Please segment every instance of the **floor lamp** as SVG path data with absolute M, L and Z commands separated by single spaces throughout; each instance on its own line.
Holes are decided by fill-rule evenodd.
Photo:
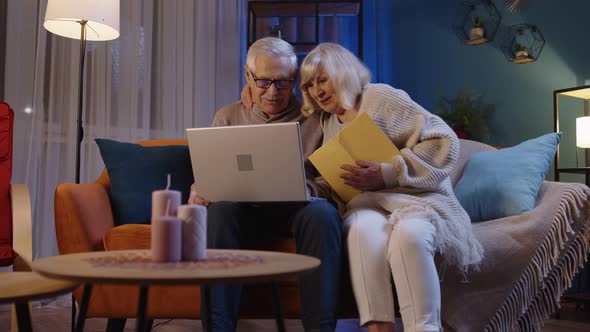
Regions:
M 83 138 L 82 113 L 83 109 L 84 68 L 86 45 L 86 41 L 106 41 L 115 39 L 119 37 L 119 0 L 48 0 L 43 27 L 53 34 L 65 37 L 80 40 L 78 101 L 77 120 L 76 149 L 76 167 L 75 184 L 80 183 L 80 159 L 81 145 Z M 72 294 L 72 331 L 75 331 L 76 303 Z
M 43 26 L 49 31 L 54 34 L 69 38 L 80 40 L 80 53 L 78 99 L 76 155 L 76 177 L 75 182 L 80 184 L 80 155 L 81 145 L 83 138 L 82 113 L 83 109 L 84 65 L 85 59 L 86 41 L 106 41 L 118 38 L 119 34 L 119 0 L 48 0 L 45 18 Z

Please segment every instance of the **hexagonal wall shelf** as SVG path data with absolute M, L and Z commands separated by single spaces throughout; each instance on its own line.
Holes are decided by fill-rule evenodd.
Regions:
M 493 40 L 498 29 L 501 19 L 501 15 L 493 3 L 489 0 L 468 0 L 461 3 L 459 11 L 453 24 L 453 29 L 460 40 L 467 45 L 477 45 L 488 42 Z
M 545 40 L 539 28 L 534 25 L 524 23 L 510 26 L 501 45 L 501 48 L 507 60 L 518 64 L 529 63 L 537 60 L 545 43 Z

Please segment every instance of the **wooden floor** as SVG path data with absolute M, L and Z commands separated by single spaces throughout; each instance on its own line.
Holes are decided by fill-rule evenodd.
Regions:
M 32 315 L 34 331 L 70 332 L 70 307 L 47 305 L 33 308 Z M 572 311 L 563 312 L 560 320 L 551 319 L 546 322 L 541 332 L 590 332 L 590 312 L 576 312 Z M 153 332 L 202 332 L 200 321 L 190 320 L 157 320 L 154 324 Z M 265 332 L 276 331 L 274 320 L 244 320 L 239 322 L 238 331 L 251 332 Z M 85 331 L 92 332 L 104 332 L 106 328 L 106 319 L 88 319 L 85 326 Z M 337 332 L 351 332 L 366 331 L 366 329 L 358 329 L 356 320 L 340 320 L 338 324 Z M 0 332 L 10 332 L 10 310 L 3 306 L 0 310 Z M 286 320 L 287 332 L 304 332 L 299 320 Z M 125 331 L 135 331 L 135 320 L 128 320 Z M 399 322 L 396 322 L 396 332 L 404 331 Z

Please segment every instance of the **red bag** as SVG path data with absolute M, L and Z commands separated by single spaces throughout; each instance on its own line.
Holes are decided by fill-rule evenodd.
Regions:
M 12 248 L 12 219 L 11 198 L 10 194 L 12 167 L 13 138 L 14 112 L 7 103 L 0 102 L 0 266 L 11 266 L 16 255 Z

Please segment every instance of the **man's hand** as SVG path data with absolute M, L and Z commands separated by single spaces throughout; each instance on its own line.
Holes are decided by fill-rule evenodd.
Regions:
M 385 184 L 381 170 L 381 167 L 379 163 L 370 161 L 356 160 L 357 167 L 350 165 L 342 165 L 341 169 L 345 170 L 350 173 L 344 173 L 340 176 L 345 180 L 344 183 L 358 190 L 365 191 L 377 191 L 385 188 Z
M 209 206 L 210 202 L 209 202 L 201 197 L 200 197 L 196 191 L 191 190 L 190 195 L 188 200 L 188 204 L 194 204 L 198 205 Z
M 252 97 L 252 93 L 249 84 L 246 84 L 242 90 L 241 93 L 241 102 L 249 111 L 253 110 L 254 105 L 254 101 Z

